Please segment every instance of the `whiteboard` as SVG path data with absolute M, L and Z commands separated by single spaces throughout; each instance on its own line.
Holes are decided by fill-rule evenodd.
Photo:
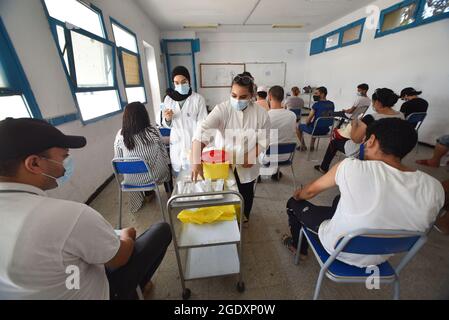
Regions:
M 202 88 L 220 88 L 231 87 L 232 79 L 239 74 L 243 73 L 245 70 L 245 64 L 241 63 L 237 64 L 237 63 L 231 64 L 233 63 L 201 63 L 200 66 L 200 83 Z
M 278 85 L 283 87 L 285 86 L 286 68 L 286 63 L 282 62 L 276 62 L 272 63 L 246 63 L 246 71 L 250 72 L 254 78 L 257 85 L 261 85 L 270 86 Z

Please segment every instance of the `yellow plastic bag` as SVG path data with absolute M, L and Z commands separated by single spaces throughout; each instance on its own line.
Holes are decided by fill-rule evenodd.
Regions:
M 207 179 L 215 180 L 222 179 L 227 179 L 229 174 L 229 164 L 228 162 L 222 163 L 213 163 L 215 164 L 203 162 L 203 167 L 204 177 Z
M 239 216 L 240 206 L 238 205 L 228 205 L 224 206 L 218 206 L 210 207 L 195 209 L 190 209 L 182 210 L 177 216 L 180 221 L 184 223 L 191 223 L 200 224 L 211 223 L 219 221 L 231 221 L 235 219 Z

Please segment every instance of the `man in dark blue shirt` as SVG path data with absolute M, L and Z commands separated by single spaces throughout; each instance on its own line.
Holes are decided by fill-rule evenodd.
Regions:
M 297 131 L 298 138 L 301 143 L 301 147 L 296 148 L 303 151 L 307 150 L 303 136 L 303 132 L 310 134 L 319 135 L 323 135 L 328 133 L 332 124 L 328 121 L 324 121 L 319 123 L 315 129 L 315 122 L 321 117 L 326 117 L 330 116 L 334 113 L 335 109 L 334 102 L 327 100 L 327 94 L 328 92 L 326 87 L 320 87 L 314 90 L 313 98 L 315 102 L 309 115 L 305 123 L 300 125 Z M 312 152 L 314 148 L 315 139 L 312 139 L 310 146 Z

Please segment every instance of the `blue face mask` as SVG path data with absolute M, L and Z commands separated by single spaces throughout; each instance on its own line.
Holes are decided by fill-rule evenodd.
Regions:
M 68 181 L 71 177 L 73 173 L 74 169 L 73 157 L 68 156 L 62 163 L 54 160 L 45 158 L 46 159 L 51 162 L 59 164 L 63 166 L 65 170 L 64 175 L 58 178 L 54 177 L 50 175 L 46 174 L 43 173 L 43 175 L 53 179 L 56 180 L 58 187 L 60 187 Z
M 360 146 L 359 155 L 359 159 L 361 160 L 365 160 L 365 144 L 361 144 Z
M 186 84 L 175 85 L 175 90 L 182 95 L 185 95 L 189 93 L 190 89 L 190 85 L 188 83 L 184 83 Z
M 231 104 L 233 108 L 239 111 L 242 111 L 247 108 L 248 104 L 249 104 L 249 100 L 239 100 L 232 97 L 230 99 Z

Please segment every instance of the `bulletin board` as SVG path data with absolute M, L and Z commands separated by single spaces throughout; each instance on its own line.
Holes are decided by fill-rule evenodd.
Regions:
M 286 62 L 273 62 L 271 63 L 245 63 L 245 70 L 251 73 L 254 78 L 257 85 L 261 85 L 270 86 L 279 85 L 283 87 L 285 86 L 286 78 Z
M 243 73 L 245 70 L 245 63 L 200 63 L 200 84 L 201 88 L 227 88 L 231 87 L 232 79 L 239 74 Z

